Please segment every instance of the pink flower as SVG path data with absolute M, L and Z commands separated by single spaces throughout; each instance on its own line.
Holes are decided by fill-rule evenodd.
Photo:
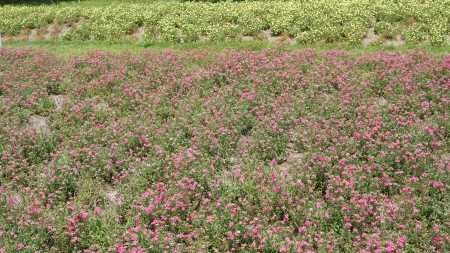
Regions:
M 306 241 L 302 241 L 297 249 L 297 252 L 303 252 L 302 248 L 304 247 L 302 246 L 308 246 L 309 245 Z
M 443 237 L 434 237 L 436 238 L 432 238 L 432 241 L 436 243 L 437 242 L 438 242 L 442 241 Z
M 439 229 L 438 225 L 435 225 L 434 228 L 433 228 L 436 233 L 440 232 L 439 231 Z
M 118 244 L 116 244 L 115 247 L 116 251 L 120 253 L 124 252 L 125 251 L 125 247 L 122 246 Z
M 411 189 L 412 188 L 406 187 L 401 190 L 404 194 L 405 193 L 410 194 L 412 192 Z
M 397 240 L 397 244 L 401 246 L 402 247 L 403 247 L 405 242 L 406 242 L 406 237 L 404 236 L 402 237 Z
M 213 216 L 208 216 L 207 219 L 207 223 L 210 223 L 214 221 L 215 217 L 215 215 L 211 215 Z

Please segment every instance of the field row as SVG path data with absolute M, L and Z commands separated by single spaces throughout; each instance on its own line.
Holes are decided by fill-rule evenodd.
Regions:
M 425 42 L 434 45 L 441 45 L 450 42 L 450 0 L 425 1 L 415 0 L 384 1 L 380 0 L 348 0 L 340 1 L 320 0 L 318 1 L 284 2 L 208 3 L 164 3 L 142 4 L 122 4 L 96 8 L 39 6 L 40 7 L 14 7 L 8 6 L 0 7 L 0 32 L 7 36 L 18 36 L 25 29 L 45 29 L 52 23 L 56 33 L 61 33 L 63 40 L 108 40 L 122 38 L 137 32 L 139 27 L 144 27 L 143 38 L 149 41 L 168 41 L 176 43 L 203 40 L 217 41 L 239 39 L 250 35 L 257 39 L 261 37 L 261 31 L 268 31 L 274 36 L 283 36 L 304 44 L 319 42 L 333 43 L 338 42 L 347 42 L 353 44 L 360 44 L 377 45 L 402 41 L 413 45 Z
M 450 252 L 450 155 L 450 55 L 435 57 L 422 52 L 411 52 L 406 54 L 382 53 L 357 57 L 339 51 L 321 52 L 310 50 L 287 52 L 275 47 L 261 52 L 239 51 L 193 51 L 182 53 L 170 50 L 115 54 L 98 51 L 79 57 L 57 58 L 44 53 L 27 50 L 0 50 L 0 204 L 0 251 L 85 252 L 392 252 Z

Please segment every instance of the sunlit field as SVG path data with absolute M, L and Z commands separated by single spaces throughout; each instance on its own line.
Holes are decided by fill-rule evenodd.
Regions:
M 180 52 L 169 49 L 116 53 L 93 51 L 82 56 L 64 58 L 33 50 L 0 50 L 0 252 L 394 252 L 448 252 L 450 243 L 449 191 L 450 103 L 450 55 L 433 56 L 425 52 L 379 53 L 356 56 L 337 50 L 325 52 L 307 49 L 290 52 L 277 47 L 260 51 L 226 50 L 219 52 L 204 50 Z
M 300 0 L 293 2 L 252 1 L 236 2 L 205 2 L 129 0 L 51 1 L 0 0 L 0 32 L 2 40 L 0 51 L 0 253 L 21 252 L 126 253 L 130 252 L 205 253 L 337 252 L 376 253 L 450 252 L 450 0 Z

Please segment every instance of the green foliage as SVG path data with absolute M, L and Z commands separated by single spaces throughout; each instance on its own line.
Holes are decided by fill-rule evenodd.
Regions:
M 7 35 L 17 36 L 23 29 L 46 28 L 50 23 L 73 27 L 61 36 L 65 40 L 114 40 L 124 38 L 134 33 L 140 27 L 144 28 L 145 38 L 157 42 L 168 42 L 172 43 L 193 42 L 203 39 L 214 42 L 235 39 L 239 40 L 243 36 L 257 36 L 263 31 L 270 31 L 271 35 L 294 37 L 299 43 L 308 44 L 323 41 L 328 43 L 345 42 L 352 44 L 360 44 L 369 28 L 374 28 L 375 33 L 382 36 L 379 40 L 390 40 L 401 34 L 408 44 L 415 45 L 426 41 L 433 45 L 443 45 L 449 33 L 450 2 L 443 0 L 424 3 L 418 0 L 412 1 L 358 1 L 354 0 L 344 1 L 321 1 L 273 2 L 222 2 L 214 4 L 206 2 L 157 2 L 150 4 L 121 4 L 87 8 L 76 6 L 6 6 L 0 7 L 0 32 Z

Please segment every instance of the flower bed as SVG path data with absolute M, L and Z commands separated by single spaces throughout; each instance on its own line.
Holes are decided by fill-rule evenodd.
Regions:
M 292 52 L 273 49 L 260 52 L 228 51 L 221 53 L 206 51 L 177 52 L 169 50 L 115 54 L 97 51 L 84 56 L 64 59 L 29 50 L 0 50 L 0 251 L 91 252 L 164 252 L 233 252 L 371 252 L 450 251 L 450 203 L 447 199 L 450 183 L 450 119 L 450 56 L 432 56 L 422 52 L 398 53 L 379 53 L 358 57 L 338 51 L 322 52 L 307 50 Z

